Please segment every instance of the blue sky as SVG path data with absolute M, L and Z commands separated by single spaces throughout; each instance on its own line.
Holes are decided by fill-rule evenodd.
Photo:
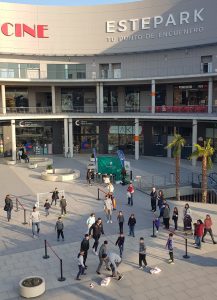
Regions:
M 118 3 L 131 2 L 135 2 L 136 0 L 79 0 L 81 1 L 77 0 L 0 0 L 0 2 L 19 3 L 33 4 L 40 5 L 58 5 L 62 6 L 65 5 L 74 6 L 89 5 L 108 4 Z

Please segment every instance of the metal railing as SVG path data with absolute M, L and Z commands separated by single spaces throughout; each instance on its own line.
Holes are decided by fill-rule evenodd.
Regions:
M 202 189 L 200 188 L 192 188 L 192 194 L 190 195 L 181 196 L 180 199 L 181 200 L 187 202 L 202 202 Z M 207 189 L 207 203 L 212 204 L 217 204 L 217 194 L 215 190 L 211 189 Z

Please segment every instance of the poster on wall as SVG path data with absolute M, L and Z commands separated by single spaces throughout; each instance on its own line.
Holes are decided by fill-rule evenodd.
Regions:
M 62 94 L 61 97 L 61 101 L 62 111 L 73 111 L 73 105 L 72 94 L 68 93 L 69 94 Z

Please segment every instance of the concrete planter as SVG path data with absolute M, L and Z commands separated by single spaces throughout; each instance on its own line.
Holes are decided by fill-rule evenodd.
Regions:
M 45 292 L 45 281 L 43 277 L 37 276 L 32 276 L 22 279 L 19 283 L 19 291 L 21 296 L 25 298 L 32 298 L 37 297 L 41 295 Z
M 59 181 L 59 182 L 63 181 L 67 181 L 74 180 L 80 177 L 80 172 L 79 170 L 75 170 L 69 169 L 63 168 L 65 169 L 55 169 L 47 170 L 41 173 L 41 179 L 48 181 Z
M 16 161 L 8 160 L 6 163 L 9 165 L 16 165 Z
M 30 163 L 29 165 L 29 169 L 36 169 L 37 168 L 37 164 L 35 163 Z

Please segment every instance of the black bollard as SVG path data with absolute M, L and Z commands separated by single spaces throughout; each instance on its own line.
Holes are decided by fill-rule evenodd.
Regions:
M 18 204 L 18 199 L 16 197 L 16 211 L 20 210 L 19 209 Z
M 185 238 L 185 255 L 183 255 L 183 258 L 187 259 L 190 258 L 190 257 L 187 252 L 187 238 Z
M 45 255 L 43 257 L 44 259 L 48 259 L 49 257 L 47 253 L 47 242 L 48 241 L 44 240 L 45 248 Z
M 26 209 L 24 209 L 24 221 L 25 222 L 21 223 L 25 225 L 29 223 L 26 221 Z
M 60 259 L 60 269 L 61 277 L 57 279 L 59 280 L 57 281 L 65 281 L 66 279 L 67 278 L 63 277 L 62 262 L 62 259 Z
M 156 238 L 157 236 L 155 234 L 155 224 L 153 220 L 153 235 L 152 233 L 151 237 Z
M 99 195 L 99 193 L 100 191 L 98 187 L 98 195 L 97 200 L 100 200 Z
M 130 180 L 131 182 L 133 177 L 132 174 L 132 169 L 130 172 Z

